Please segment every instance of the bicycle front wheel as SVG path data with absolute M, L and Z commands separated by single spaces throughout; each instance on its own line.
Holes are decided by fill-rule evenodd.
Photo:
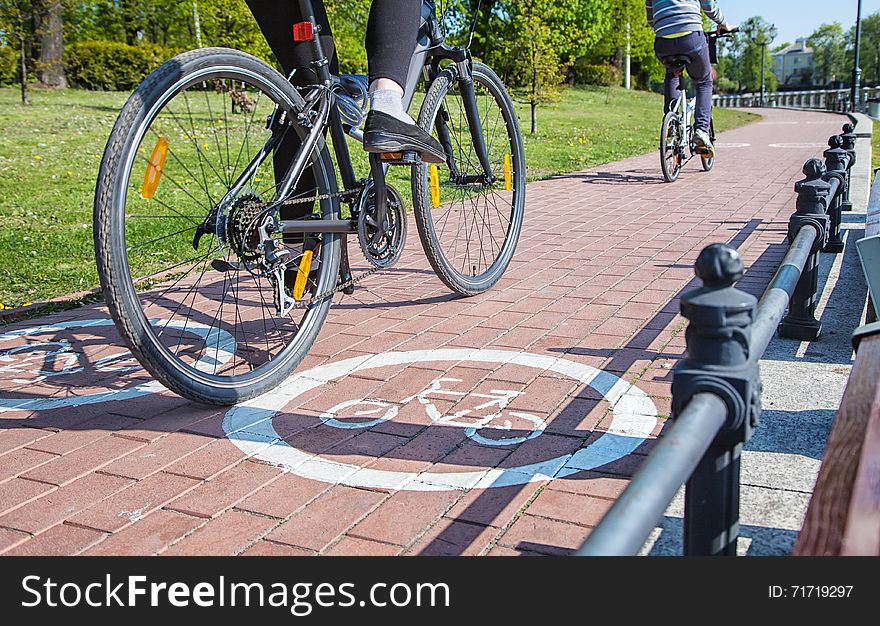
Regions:
M 339 235 L 323 233 L 296 238 L 274 234 L 268 243 L 257 227 L 274 210 L 265 208 L 275 200 L 287 168 L 273 162 L 274 153 L 306 134 L 297 124 L 270 124 L 282 114 L 293 121 L 305 105 L 298 92 L 279 73 L 251 55 L 220 48 L 187 52 L 165 63 L 143 81 L 122 109 L 105 149 L 97 184 L 94 212 L 95 250 L 104 296 L 117 327 L 137 360 L 166 387 L 196 402 L 227 405 L 258 395 L 275 387 L 301 362 L 318 335 L 331 302 L 327 298 L 300 309 L 287 306 L 298 293 L 301 302 L 335 287 L 340 257 Z M 339 215 L 337 200 L 314 201 L 316 195 L 336 192 L 336 181 L 326 144 L 319 142 L 291 198 L 304 200 L 296 209 L 333 219 Z M 286 265 L 267 262 L 269 249 L 285 249 L 290 255 Z M 285 207 L 275 211 L 286 220 Z
M 670 111 L 664 116 L 660 139 L 660 152 L 661 166 L 665 182 L 675 182 L 681 172 L 683 161 L 681 154 L 683 146 L 683 131 L 678 117 L 674 111 Z
M 483 168 L 477 156 L 460 87 L 458 72 L 454 66 L 441 71 L 429 88 L 419 116 L 419 125 L 448 146 L 447 162 L 442 165 L 423 165 L 413 168 L 412 181 L 414 212 L 419 235 L 428 260 L 438 276 L 452 291 L 469 297 L 488 290 L 501 278 L 511 261 L 521 232 L 525 205 L 525 161 L 521 131 L 512 101 L 499 77 L 487 66 L 474 61 L 473 76 L 476 105 L 494 181 L 487 182 Z

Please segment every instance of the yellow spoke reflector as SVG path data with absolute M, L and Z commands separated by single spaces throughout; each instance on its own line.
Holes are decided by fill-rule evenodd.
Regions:
M 164 169 L 168 150 L 168 141 L 161 136 L 157 141 L 151 155 L 145 174 L 143 185 L 141 191 L 141 197 L 145 199 L 150 199 L 154 197 Z
M 440 205 L 440 194 L 439 171 L 438 165 L 429 165 L 429 183 L 431 199 L 433 208 L 438 208 Z
M 299 265 L 293 292 L 293 296 L 296 301 L 301 300 L 304 294 L 311 267 L 313 256 L 313 250 L 305 250 Z
M 511 191 L 512 187 L 512 172 L 510 154 L 504 154 L 504 169 L 505 191 Z

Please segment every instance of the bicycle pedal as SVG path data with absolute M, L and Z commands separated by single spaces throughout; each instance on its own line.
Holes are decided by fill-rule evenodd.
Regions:
M 402 151 L 404 152 L 379 153 L 379 160 L 392 165 L 413 166 L 422 164 L 421 155 L 415 151 Z

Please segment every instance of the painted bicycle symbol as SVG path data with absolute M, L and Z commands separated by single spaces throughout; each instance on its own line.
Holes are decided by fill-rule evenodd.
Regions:
M 73 349 L 69 341 L 59 340 L 18 346 L 0 353 L 0 375 L 11 376 L 12 383 L 23 384 L 35 384 L 53 377 L 77 374 L 85 370 L 81 364 L 83 357 L 82 353 Z M 129 352 L 121 352 L 97 360 L 91 366 L 98 372 L 121 373 L 141 369 Z
M 395 418 L 403 406 L 415 401 L 422 405 L 431 424 L 462 428 L 466 436 L 477 443 L 488 446 L 514 446 L 538 437 L 545 431 L 545 422 L 540 416 L 520 411 L 507 411 L 509 404 L 524 392 L 514 390 L 492 389 L 485 393 L 470 393 L 456 390 L 451 386 L 464 381 L 456 378 L 442 377 L 432 381 L 428 387 L 396 404 L 377 399 L 347 400 L 336 405 L 320 415 L 321 422 L 333 427 L 347 429 L 367 429 Z M 461 400 L 466 398 L 476 399 L 479 403 L 475 406 L 446 414 L 438 408 L 436 400 Z M 514 432 L 526 434 L 518 435 L 503 435 Z

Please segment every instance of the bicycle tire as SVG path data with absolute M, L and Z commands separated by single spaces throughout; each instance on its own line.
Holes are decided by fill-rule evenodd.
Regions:
M 491 229 L 495 216 L 490 214 L 488 194 L 478 222 L 476 203 L 471 208 L 472 215 L 466 215 L 467 185 L 457 186 L 449 183 L 451 189 L 461 194 L 461 206 L 458 224 L 464 223 L 466 230 L 465 254 L 460 263 L 446 250 L 445 225 L 458 202 L 446 203 L 446 216 L 438 234 L 434 212 L 445 205 L 433 206 L 429 180 L 429 165 L 413 167 L 412 180 L 414 212 L 418 233 L 430 265 L 444 284 L 454 292 L 464 296 L 473 296 L 487 291 L 501 278 L 512 260 L 522 228 L 525 208 L 525 161 L 522 136 L 512 100 L 501 80 L 491 69 L 479 62 L 473 62 L 474 89 L 483 93 L 476 98 L 485 102 L 484 137 L 490 124 L 493 128 L 488 147 L 500 150 L 500 161 L 493 160 L 494 152 L 488 155 L 493 164 L 510 174 L 510 201 L 496 191 L 499 182 L 493 186 L 491 199 L 499 224 L 504 231 L 504 238 L 499 244 L 491 234 L 490 251 L 487 255 L 481 238 L 476 260 L 470 256 L 471 234 L 480 235 Z M 440 72 L 429 87 L 419 115 L 419 126 L 436 136 L 435 123 L 441 104 L 455 102 L 448 97 L 458 83 L 458 69 L 451 65 Z M 458 164 L 476 170 L 481 167 L 469 160 L 473 154 L 465 149 L 470 137 L 466 119 L 463 128 L 468 134 L 454 145 Z M 492 145 L 498 126 L 502 120 L 507 143 Z M 493 106 L 498 108 L 490 122 L 489 110 Z M 505 204 L 498 208 L 499 199 L 509 206 L 509 217 Z M 477 272 L 482 264 L 486 268 Z
M 125 343 L 144 368 L 166 387 L 187 399 L 206 404 L 228 405 L 260 395 L 280 384 L 303 359 L 317 338 L 332 302 L 326 298 L 305 310 L 288 339 L 281 340 L 277 356 L 240 374 L 233 367 L 231 375 L 218 375 L 221 333 L 231 333 L 223 325 L 223 306 L 227 296 L 224 291 L 216 330 L 198 330 L 200 321 L 178 332 L 205 333 L 203 352 L 215 359 L 214 373 L 207 372 L 205 355 L 195 363 L 179 355 L 159 338 L 171 322 L 170 317 L 158 334 L 143 305 L 151 291 L 138 293 L 138 277 L 132 275 L 126 240 L 127 204 L 141 201 L 130 192 L 132 176 L 144 138 L 174 97 L 200 82 L 204 92 L 208 81 L 228 81 L 234 92 L 238 83 L 264 90 L 269 106 L 277 106 L 293 115 L 303 107 L 303 100 L 295 88 L 274 69 L 251 55 L 225 48 L 211 48 L 185 52 L 164 63 L 139 85 L 122 109 L 106 145 L 97 180 L 94 210 L 94 243 L 99 276 L 109 311 Z M 318 268 L 309 274 L 313 294 L 335 287 L 340 260 L 340 236 L 323 234 L 314 254 Z M 320 194 L 332 194 L 338 190 L 335 174 L 326 144 L 319 139 L 309 165 Z M 337 219 L 339 212 L 338 199 L 321 200 L 320 209 L 326 219 Z M 247 360 L 251 346 L 224 342 L 223 349 L 235 345 L 231 360 Z M 210 333 L 217 334 L 217 347 L 208 349 Z M 260 311 L 268 308 L 265 301 L 255 304 Z M 205 260 L 199 280 L 209 271 Z M 224 289 L 230 269 L 222 272 Z M 260 108 L 255 103 L 251 122 Z M 297 125 L 291 125 L 301 136 L 304 132 Z M 227 158 L 229 154 L 229 130 L 227 129 Z M 231 336 L 238 339 L 234 327 Z M 198 134 L 193 125 L 193 139 Z M 225 119 L 221 127 L 229 128 Z
M 709 157 L 701 156 L 702 167 L 705 172 L 709 172 L 713 169 L 714 165 L 715 157 Z M 714 123 L 714 120 L 710 120 L 710 129 L 709 133 L 713 146 L 717 151 L 717 146 L 715 146 L 716 138 Z
M 660 140 L 660 157 L 662 173 L 665 181 L 669 183 L 675 182 L 679 177 L 682 167 L 680 153 L 682 138 L 682 134 L 678 117 L 674 111 L 669 111 L 664 117 L 661 129 Z M 674 139 L 670 146 L 670 138 Z M 671 158 L 674 163 L 669 163 Z

